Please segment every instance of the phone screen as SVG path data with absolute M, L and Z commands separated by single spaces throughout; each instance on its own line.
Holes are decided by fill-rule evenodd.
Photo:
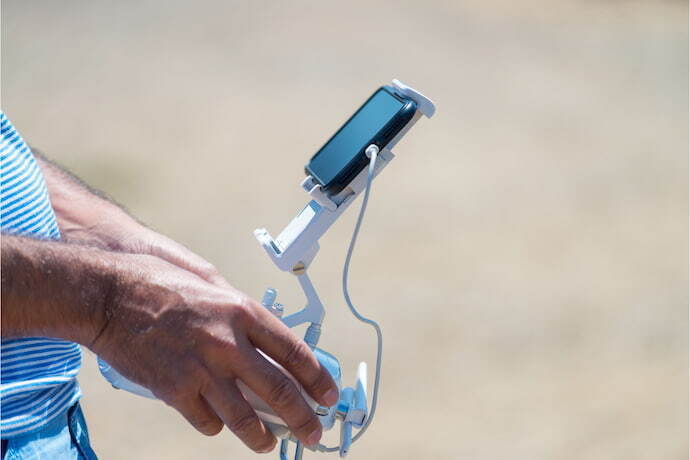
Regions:
M 405 103 L 382 88 L 377 91 L 328 142 L 311 160 L 309 164 L 309 169 L 322 184 L 330 184 L 367 145 L 403 107 Z

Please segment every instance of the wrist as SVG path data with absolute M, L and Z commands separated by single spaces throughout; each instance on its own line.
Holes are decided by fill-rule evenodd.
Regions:
M 118 269 L 120 255 L 97 249 L 49 241 L 42 241 L 19 237 L 2 236 L 2 338 L 39 336 L 60 338 L 88 345 L 95 339 L 107 323 L 110 305 L 117 304 L 119 276 Z
M 125 278 L 123 258 L 119 253 L 102 250 L 98 248 L 70 245 L 66 245 L 74 252 L 68 256 L 75 268 L 64 279 L 66 295 L 60 300 L 67 304 L 65 317 L 66 321 L 56 323 L 61 330 L 57 331 L 58 336 L 81 344 L 89 348 L 107 326 L 109 320 L 116 312 Z M 61 264 L 58 264 L 56 270 L 60 270 Z
M 107 263 L 100 269 L 98 284 L 101 289 L 101 295 L 95 308 L 96 312 L 92 317 L 87 331 L 81 343 L 95 353 L 100 355 L 107 352 L 111 340 L 106 337 L 110 335 L 111 323 L 124 314 L 121 307 L 126 300 L 128 291 L 134 286 L 141 283 L 141 274 L 135 271 L 136 264 L 133 263 L 129 254 L 108 251 Z
M 95 353 L 107 360 L 117 354 L 124 344 L 147 337 L 156 332 L 156 323 L 166 307 L 179 305 L 182 297 L 167 285 L 170 281 L 171 276 L 167 271 L 173 266 L 152 256 L 136 254 L 110 252 L 113 255 L 108 274 L 104 274 L 103 284 L 107 286 L 99 308 L 102 313 L 94 324 L 93 333 L 85 345 Z

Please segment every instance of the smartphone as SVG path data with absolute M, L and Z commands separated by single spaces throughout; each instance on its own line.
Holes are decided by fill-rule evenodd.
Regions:
M 381 148 L 385 147 L 407 124 L 414 117 L 417 107 L 415 101 L 397 95 L 392 88 L 385 86 L 377 90 L 310 160 L 305 169 L 306 174 L 311 175 L 314 179 L 327 193 L 334 194 L 340 192 L 370 162 L 364 151 L 369 145 L 374 144 Z

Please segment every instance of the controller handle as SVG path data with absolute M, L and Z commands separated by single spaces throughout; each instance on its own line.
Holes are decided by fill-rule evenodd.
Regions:
M 243 382 L 238 379 L 237 385 L 247 401 L 254 409 L 259 417 L 264 421 L 275 435 L 282 438 L 290 438 L 290 431 L 285 422 L 273 411 L 271 407 Z M 149 389 L 126 378 L 107 362 L 99 357 L 98 364 L 100 372 L 114 388 L 124 390 L 137 395 L 151 399 L 158 399 Z M 288 377 L 298 389 L 307 403 L 319 417 L 323 426 L 327 430 L 333 426 L 335 417 L 335 408 L 326 408 L 321 406 L 308 394 L 297 380 L 286 370 L 272 359 L 259 351 L 262 355 Z M 320 349 L 315 349 L 314 353 L 319 361 L 329 372 L 340 390 L 341 378 L 340 364 L 334 356 Z

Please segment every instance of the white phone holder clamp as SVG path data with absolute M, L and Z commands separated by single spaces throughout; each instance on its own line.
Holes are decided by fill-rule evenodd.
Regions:
M 324 430 L 332 429 L 336 419 L 341 421 L 340 446 L 331 449 L 320 445 L 315 450 L 330 452 L 338 450 L 342 458 L 346 455 L 353 441 L 352 428 L 362 429 L 370 415 L 367 403 L 367 363 L 360 363 L 355 386 L 342 388 L 340 364 L 335 357 L 317 348 L 325 312 L 324 306 L 306 272 L 319 250 L 319 239 L 366 188 L 369 182 L 385 168 L 394 157 L 392 150 L 395 145 L 423 115 L 430 118 L 436 110 L 432 101 L 417 91 L 397 80 L 393 80 L 392 89 L 401 96 L 416 101 L 417 109 L 413 117 L 391 142 L 379 149 L 375 144 L 368 147 L 367 155 L 377 155 L 372 176 L 365 167 L 343 190 L 335 194 L 326 193 L 311 175 L 302 180 L 301 187 L 312 197 L 305 207 L 275 239 L 265 228 L 254 230 L 254 235 L 279 270 L 292 272 L 297 278 L 306 298 L 306 306 L 301 310 L 283 317 L 284 307 L 276 302 L 276 290 L 267 289 L 262 303 L 291 328 L 302 324 L 309 323 L 304 340 L 314 351 L 318 359 L 329 371 L 341 390 L 339 403 L 332 408 L 315 407 L 315 411 L 320 417 Z M 297 442 L 295 458 L 301 458 L 303 447 L 290 435 L 287 426 L 270 426 L 274 433 L 283 439 L 280 452 L 281 459 L 287 459 L 288 439 Z M 376 378 L 371 417 L 375 408 L 378 378 Z M 380 355 L 377 369 L 379 373 Z

